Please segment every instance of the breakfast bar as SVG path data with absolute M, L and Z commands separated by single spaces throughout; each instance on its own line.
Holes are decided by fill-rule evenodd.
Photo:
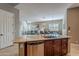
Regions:
M 60 36 L 56 37 L 46 36 L 37 35 L 39 36 L 31 36 L 29 37 L 25 36 L 17 38 L 15 38 L 17 39 L 13 42 L 16 43 L 20 46 L 18 46 L 19 48 L 19 55 L 22 56 L 62 56 L 67 55 L 68 51 L 68 41 L 69 37 L 67 36 Z

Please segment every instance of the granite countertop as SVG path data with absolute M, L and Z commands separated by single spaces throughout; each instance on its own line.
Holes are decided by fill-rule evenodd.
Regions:
M 64 39 L 62 38 L 66 39 L 71 37 L 69 36 L 63 36 L 63 35 L 56 37 L 52 38 L 54 37 L 47 38 L 46 36 L 46 38 L 40 35 L 37 35 L 33 36 L 28 36 L 30 37 L 24 36 L 16 38 L 17 39 L 13 42 L 16 43 L 22 43 L 31 42 L 35 42 L 40 41 L 41 42 L 42 41 L 49 40 L 60 39 Z

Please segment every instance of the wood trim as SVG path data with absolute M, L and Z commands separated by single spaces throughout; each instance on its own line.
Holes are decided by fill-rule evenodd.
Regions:
M 27 41 L 25 44 L 24 51 L 24 55 L 27 56 Z

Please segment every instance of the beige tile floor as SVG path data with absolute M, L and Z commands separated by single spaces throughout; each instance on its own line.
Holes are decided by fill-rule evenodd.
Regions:
M 71 43 L 70 48 L 70 55 L 73 56 L 79 56 L 79 44 L 77 44 Z
M 14 45 L 7 48 L 1 49 L 0 50 L 0 56 L 18 56 L 18 45 Z M 73 56 L 79 56 L 79 44 L 77 44 L 71 43 L 70 46 L 70 55 Z
M 15 45 L 2 49 L 0 49 L 0 56 L 18 56 L 18 45 L 17 44 L 13 44 Z

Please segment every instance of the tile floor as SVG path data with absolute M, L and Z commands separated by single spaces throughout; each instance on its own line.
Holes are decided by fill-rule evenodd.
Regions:
M 18 45 L 14 45 L 7 48 L 1 49 L 0 50 L 0 56 L 18 56 Z M 77 44 L 71 43 L 70 48 L 70 56 L 79 56 L 79 44 Z
M 2 49 L 0 49 L 0 56 L 18 56 L 18 45 L 16 44 L 17 45 L 13 44 L 15 45 Z
M 79 56 L 79 44 L 77 44 L 71 43 L 70 48 L 70 55 L 73 56 Z

